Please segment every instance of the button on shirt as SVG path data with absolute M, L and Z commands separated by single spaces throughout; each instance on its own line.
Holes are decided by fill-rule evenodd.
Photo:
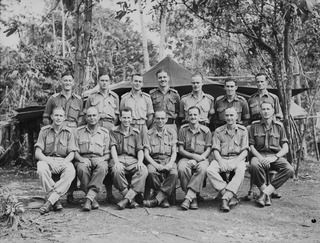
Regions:
M 287 139 L 285 130 L 282 123 L 278 121 L 273 120 L 271 123 L 270 127 L 267 127 L 267 124 L 262 120 L 260 121 L 254 122 L 251 126 L 249 132 L 249 144 L 254 146 L 255 148 L 258 152 L 275 153 L 281 150 L 281 148 L 284 143 L 288 143 L 288 139 Z
M 148 115 L 150 115 L 154 113 L 154 112 L 150 95 L 143 92 L 138 93 L 140 94 L 135 94 L 135 95 L 130 91 L 122 96 L 121 99 L 120 106 L 120 110 L 124 108 L 124 107 L 128 107 L 132 109 L 132 115 L 133 119 L 140 120 L 140 119 L 147 120 Z
M 77 151 L 77 148 L 75 143 L 75 139 L 73 134 L 69 128 L 64 126 L 57 133 L 54 129 L 52 125 L 48 125 L 43 127 L 40 131 L 37 142 L 35 145 L 35 148 L 40 148 L 45 156 L 60 157 L 65 157 L 71 152 Z
M 129 134 L 127 135 L 121 130 L 121 126 L 119 126 L 110 132 L 110 147 L 115 146 L 116 146 L 117 153 L 118 155 L 122 155 L 126 154 L 135 157 L 137 157 L 137 153 L 138 151 L 143 149 L 143 146 L 141 140 L 141 136 L 138 130 L 134 128 L 130 127 Z
M 196 106 L 200 108 L 200 122 L 205 122 L 209 123 L 209 119 L 208 116 L 214 114 L 215 110 L 214 109 L 214 99 L 211 95 L 203 93 L 199 96 L 199 98 L 194 95 L 193 92 L 191 92 L 181 98 L 180 107 L 180 115 L 178 116 L 185 118 L 186 120 L 188 113 L 188 109 L 192 106 Z
M 227 125 L 223 125 L 215 130 L 213 137 L 212 145 L 212 149 L 215 150 L 219 151 L 221 156 L 235 156 L 239 155 L 242 151 L 247 150 L 249 147 L 248 138 L 248 134 L 247 129 L 243 126 L 239 125 L 235 125 L 234 129 L 230 130 L 227 127 Z
M 261 103 L 266 102 L 273 104 L 274 104 L 275 114 L 276 117 L 281 120 L 282 118 L 283 120 L 283 116 L 278 96 L 275 95 L 267 91 L 267 92 L 261 95 L 257 92 L 251 96 L 248 100 L 248 104 L 249 106 L 251 119 L 252 121 L 256 120 L 260 120 L 262 118 L 260 113 L 261 109 L 260 107 Z
M 81 126 L 83 127 L 78 128 L 77 133 L 76 143 L 79 149 L 79 152 L 81 156 L 87 156 L 91 158 L 96 157 L 102 157 L 110 153 L 109 147 L 110 145 L 110 138 L 109 133 L 107 129 L 101 127 L 97 127 L 96 130 L 92 131 L 86 126 Z
M 157 88 L 150 91 L 151 101 L 152 99 L 153 108 L 155 112 L 161 110 L 165 111 L 167 115 L 168 118 L 172 118 L 175 119 L 177 115 L 178 113 L 179 115 L 180 97 L 177 91 L 171 88 L 169 88 L 167 92 L 163 93 L 159 88 Z
M 45 118 L 49 118 L 52 112 L 55 107 L 62 107 L 65 111 L 66 117 L 66 121 L 68 121 L 78 123 L 80 115 L 81 116 L 82 116 L 82 112 L 83 104 L 81 97 L 75 94 L 72 94 L 70 98 L 68 100 L 62 93 L 58 93 L 53 95 L 48 99 L 43 116 Z
M 147 142 L 145 146 L 150 152 L 150 154 L 155 160 L 159 157 L 164 158 L 170 158 L 172 153 L 172 147 L 177 145 L 177 136 L 176 131 L 172 129 L 164 128 L 163 131 L 159 132 L 156 128 L 153 128 L 148 131 L 148 137 Z
M 108 94 L 104 94 L 100 91 L 97 92 L 92 94 L 91 94 L 88 99 L 85 106 L 85 111 L 90 107 L 95 107 L 98 111 L 101 119 L 102 118 L 107 118 L 113 120 L 115 120 L 117 115 L 119 114 L 119 98 L 117 94 L 111 91 L 110 90 Z
M 216 99 L 215 106 L 215 111 L 220 124 L 224 124 L 225 122 L 225 110 L 228 108 L 234 107 L 236 110 L 238 115 L 237 122 L 238 123 L 243 124 L 243 122 L 245 122 L 250 119 L 250 116 L 248 104 L 246 100 L 242 96 L 236 95 L 233 100 L 229 102 L 227 98 L 227 96 L 221 96 Z
M 178 142 L 179 145 L 183 145 L 184 149 L 189 152 L 193 153 L 200 154 L 204 153 L 207 148 L 212 146 L 212 135 L 208 127 L 205 126 L 200 124 L 199 125 L 195 130 L 192 130 L 189 125 L 190 124 L 186 124 L 182 126 L 181 127 L 179 131 Z

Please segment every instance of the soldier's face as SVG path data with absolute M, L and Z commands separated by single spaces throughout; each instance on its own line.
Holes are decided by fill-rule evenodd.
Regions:
M 143 78 L 142 76 L 134 75 L 132 79 L 132 88 L 137 91 L 141 90 L 141 89 L 143 85 Z
M 89 108 L 87 111 L 86 118 L 86 122 L 87 120 L 88 125 L 92 125 L 93 126 L 97 124 L 99 120 L 99 116 L 98 111 L 94 108 Z
M 166 113 L 163 111 L 158 111 L 160 112 L 156 112 L 155 115 L 155 125 L 160 128 L 163 128 L 165 125 L 167 121 Z
M 62 125 L 63 121 L 64 123 L 65 117 L 65 112 L 61 109 L 55 109 L 51 115 L 51 120 L 52 118 L 53 124 L 54 124 L 58 126 Z
M 226 95 L 231 96 L 235 95 L 236 93 L 237 87 L 234 81 L 227 81 L 225 84 L 224 88 L 226 92 Z
M 193 91 L 201 91 L 202 89 L 203 81 L 201 77 L 199 76 L 194 76 L 196 77 L 192 77 L 192 85 Z
M 169 83 L 170 79 L 167 73 L 165 72 L 159 72 L 157 76 L 160 88 L 161 87 L 165 87 L 169 86 Z
M 72 89 L 74 85 L 74 80 L 71 75 L 65 75 L 67 76 L 63 76 L 61 80 L 62 88 L 63 90 L 68 91 L 72 90 Z
M 125 127 L 129 127 L 132 121 L 132 116 L 131 111 L 122 111 L 121 117 L 120 118 L 121 124 Z
M 102 75 L 101 77 L 100 75 L 99 81 L 99 85 L 101 90 L 107 90 L 109 89 L 110 81 L 109 75 Z
M 261 105 L 261 109 L 262 117 L 265 119 L 271 118 L 274 114 L 274 109 L 271 104 L 266 103 L 262 103 Z
M 197 124 L 199 122 L 200 116 L 198 109 L 190 109 L 188 113 L 188 119 L 191 124 Z
M 226 109 L 225 114 L 225 119 L 227 124 L 230 125 L 236 124 L 237 116 L 237 112 L 233 109 Z
M 266 89 L 267 87 L 267 83 L 266 76 L 262 75 L 261 76 L 257 76 L 256 78 L 256 82 L 255 80 L 258 89 L 261 90 Z

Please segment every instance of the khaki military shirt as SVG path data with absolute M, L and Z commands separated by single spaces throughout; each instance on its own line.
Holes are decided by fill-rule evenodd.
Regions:
M 115 146 L 116 146 L 117 154 L 120 155 L 126 154 L 135 157 L 137 157 L 137 153 L 139 150 L 143 150 L 143 146 L 141 140 L 141 136 L 139 130 L 135 128 L 131 127 L 130 126 L 129 134 L 127 135 L 121 130 L 121 126 L 119 126 L 110 132 L 110 147 Z
M 209 128 L 203 125 L 199 124 L 199 125 L 195 131 L 192 131 L 189 125 L 190 124 L 186 124 L 182 126 L 181 127 L 179 131 L 178 141 L 178 145 L 183 145 L 184 149 L 189 152 L 193 153 L 200 154 L 204 153 L 207 148 L 212 146 L 212 136 Z
M 279 121 L 273 120 L 269 128 L 266 125 L 265 120 L 260 120 L 262 121 L 257 121 L 253 122 L 249 130 L 249 144 L 254 146 L 255 148 L 258 152 L 275 153 L 281 150 L 281 148 L 284 143 L 288 143 L 288 139 L 287 139 L 285 130 L 282 123 Z
M 78 151 L 78 150 L 75 143 L 75 139 L 73 134 L 71 130 L 67 126 L 63 126 L 60 130 L 60 131 L 56 133 L 52 125 L 48 125 L 41 128 L 35 148 L 40 148 L 45 156 L 60 157 L 65 157 L 71 152 Z
M 113 91 L 109 91 L 108 95 L 103 94 L 101 91 L 91 94 L 88 99 L 85 106 L 85 113 L 87 109 L 91 107 L 95 107 L 98 111 L 100 116 L 100 118 L 106 118 L 111 120 L 115 120 L 117 116 L 118 114 L 119 116 L 119 99 L 118 95 L 114 92 Z
M 234 130 L 229 130 L 226 125 L 224 125 L 216 129 L 213 136 L 212 147 L 213 150 L 215 150 L 219 151 L 221 156 L 234 156 L 239 155 L 242 151 L 247 150 L 248 150 L 249 146 L 248 139 L 248 133 L 246 127 L 239 125 L 236 124 Z
M 170 158 L 172 153 L 172 147 L 177 145 L 177 136 L 176 131 L 172 129 L 166 128 L 161 132 L 158 132 L 156 128 L 154 127 L 149 130 L 147 134 L 148 136 L 145 147 L 149 150 L 151 157 L 155 159 L 160 158 Z
M 193 92 L 189 93 L 189 94 L 182 96 L 180 104 L 180 117 L 187 119 L 188 111 L 188 110 L 191 106 L 195 106 L 199 107 L 201 112 L 200 115 L 200 122 L 204 122 L 209 123 L 209 119 L 208 116 L 213 114 L 215 113 L 214 106 L 214 99 L 211 95 L 203 93 L 203 91 L 199 99 L 194 96 Z
M 215 110 L 218 121 L 217 123 L 222 124 L 226 123 L 225 122 L 225 110 L 228 108 L 234 107 L 236 110 L 238 115 L 237 122 L 237 123 L 242 124 L 247 122 L 250 118 L 250 114 L 248 104 L 245 98 L 241 96 L 237 95 L 234 98 L 231 102 L 229 102 L 226 95 L 222 96 L 219 96 L 216 100 L 214 108 Z
M 248 101 L 250 112 L 251 121 L 259 120 L 262 118 L 261 115 L 260 110 L 261 112 L 261 106 L 260 108 L 261 103 L 266 102 L 274 104 L 275 114 L 276 118 L 280 119 L 281 121 L 283 118 L 283 116 L 278 96 L 275 95 L 267 91 L 265 94 L 261 95 L 257 92 L 252 95 L 248 100 Z
M 165 93 L 164 93 L 158 88 L 154 89 L 153 88 L 150 92 L 151 99 L 153 104 L 153 108 L 155 112 L 158 111 L 162 110 L 166 112 L 168 118 L 172 118 L 175 119 L 179 113 L 180 100 L 180 96 L 176 90 L 171 88 Z
M 98 126 L 96 130 L 94 131 L 89 130 L 88 126 L 87 125 L 78 128 L 77 133 L 76 143 L 78 147 L 80 156 L 81 155 L 82 156 L 93 158 L 91 157 L 102 157 L 110 153 L 110 138 L 108 130 L 102 127 Z
M 154 113 L 154 112 L 150 95 L 144 92 L 140 92 L 140 94 L 135 95 L 130 91 L 121 96 L 120 109 L 120 110 L 124 108 L 125 107 L 129 107 L 132 109 L 132 113 L 133 119 L 137 120 L 144 119 L 142 120 L 147 120 L 148 115 L 150 115 Z
M 68 99 L 61 93 L 57 93 L 53 95 L 48 99 L 43 115 L 43 118 L 49 118 L 52 112 L 55 107 L 61 107 L 65 110 L 66 120 L 68 122 L 73 122 L 78 125 L 79 119 L 83 114 L 82 115 L 83 103 L 81 97 L 75 94 L 72 94 L 70 98 Z

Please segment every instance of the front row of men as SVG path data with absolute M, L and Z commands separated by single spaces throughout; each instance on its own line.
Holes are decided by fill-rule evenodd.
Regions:
M 166 126 L 167 117 L 165 111 L 156 111 L 153 126 L 146 134 L 142 135 L 138 129 L 132 127 L 132 110 L 128 108 L 121 109 L 120 118 L 121 125 L 110 131 L 98 125 L 99 115 L 95 107 L 88 108 L 86 115 L 87 125 L 81 127 L 76 130 L 64 126 L 64 110 L 58 107 L 53 110 L 51 117 L 53 123 L 42 128 L 37 142 L 35 156 L 38 161 L 37 168 L 41 183 L 48 196 L 46 203 L 40 209 L 40 213 L 45 214 L 52 210 L 58 211 L 62 209 L 59 198 L 66 193 L 77 172 L 81 184 L 81 188 L 86 194 L 86 200 L 83 206 L 85 212 L 99 207 L 96 197 L 103 184 L 104 179 L 108 171 L 112 171 L 113 184 L 123 197 L 117 204 L 118 209 L 138 207 L 135 197 L 142 196 L 145 191 L 145 186 L 153 192 L 142 204 L 146 207 L 170 207 L 168 199 L 176 187 L 178 177 L 185 197 L 180 207 L 185 210 L 198 208 L 198 198 L 206 178 L 219 193 L 222 201 L 220 209 L 227 213 L 230 209 L 229 202 L 237 193 L 243 181 L 247 164 L 248 150 L 253 154 L 248 168 L 254 184 L 258 186 L 260 194 L 256 201 L 257 205 L 261 207 L 271 205 L 270 195 L 293 175 L 293 168 L 284 157 L 288 151 L 288 143 L 282 123 L 274 119 L 274 106 L 270 103 L 262 103 L 261 107 L 263 119 L 252 124 L 248 129 L 241 125 L 236 124 L 237 118 L 237 111 L 233 108 L 226 109 L 225 114 L 226 124 L 215 130 L 213 137 L 209 128 L 199 123 L 200 117 L 200 108 L 193 106 L 188 109 L 188 124 L 183 125 L 180 129 L 177 137 L 176 131 Z M 268 169 L 276 170 L 277 174 L 268 185 L 267 178 Z M 222 173 L 232 174 L 227 181 L 223 178 Z M 60 178 L 56 182 L 52 178 L 52 174 L 59 174 Z M 176 165 L 178 151 L 180 156 Z

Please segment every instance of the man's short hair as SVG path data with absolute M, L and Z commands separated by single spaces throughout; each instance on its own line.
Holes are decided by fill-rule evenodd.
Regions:
M 202 80 L 204 80 L 204 77 L 202 73 L 200 72 L 194 72 L 196 73 L 192 74 L 192 78 L 195 77 L 201 77 Z
M 72 76 L 70 77 L 74 78 L 73 73 L 69 70 L 66 71 L 61 74 L 61 78 L 63 78 L 65 76 Z
M 238 87 L 238 83 L 237 80 L 233 79 L 226 79 L 224 80 L 224 84 L 225 86 L 227 82 L 234 82 L 236 87 L 237 85 Z
M 166 70 L 162 68 L 160 69 L 156 72 L 156 77 L 158 77 L 158 74 L 163 72 L 167 73 L 168 77 L 169 75 L 168 71 L 166 71 Z
M 137 72 L 135 74 L 134 72 L 131 76 L 132 81 L 133 79 L 134 76 L 138 76 L 143 77 L 143 75 L 141 73 Z
M 225 112 L 228 110 L 230 110 L 234 112 L 234 114 L 237 114 L 237 109 L 236 111 L 235 107 L 230 107 L 226 109 Z
M 261 72 L 260 72 L 255 75 L 255 79 L 260 76 L 265 76 L 267 80 L 267 78 L 268 78 L 266 74 L 267 73 Z
M 122 116 L 123 112 L 130 112 L 132 115 L 132 109 L 129 107 L 124 107 L 124 108 L 120 110 L 120 116 Z
M 261 108 L 263 104 L 270 104 L 273 109 L 274 109 L 274 103 L 269 101 L 265 101 L 267 100 L 263 101 L 260 105 Z
M 159 111 L 155 111 L 154 115 L 155 117 L 157 112 L 158 113 L 163 112 L 167 118 L 167 114 L 165 110 L 157 110 Z
M 97 113 L 99 116 L 99 111 L 98 110 L 95 106 L 91 106 L 86 110 L 88 111 L 90 109 L 94 109 Z M 86 114 L 87 116 L 87 113 Z
M 53 108 L 51 113 L 52 115 L 55 111 L 59 110 L 63 111 L 64 115 L 65 113 L 65 111 L 63 107 L 61 106 L 57 106 Z
M 198 111 L 199 115 L 201 112 L 200 108 L 196 106 L 192 106 L 188 108 L 188 113 L 189 115 L 189 111 L 193 109 L 199 110 Z
M 111 82 L 112 78 L 110 71 L 107 69 L 102 68 L 100 69 L 99 70 L 98 79 L 102 76 L 107 75 L 108 75 L 108 76 Z

